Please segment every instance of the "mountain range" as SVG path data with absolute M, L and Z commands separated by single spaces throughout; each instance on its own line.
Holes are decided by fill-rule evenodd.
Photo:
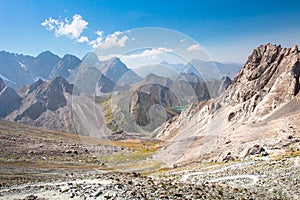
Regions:
M 1 51 L 0 56 L 1 91 L 0 95 L 1 109 L 0 117 L 12 121 L 68 132 L 75 133 L 76 125 L 73 121 L 72 116 L 72 109 L 75 99 L 79 99 L 91 105 L 96 103 L 88 98 L 83 100 L 81 93 L 94 96 L 99 96 L 112 94 L 115 92 L 124 92 L 114 96 L 115 105 L 119 110 L 114 116 L 121 114 L 127 117 L 115 121 L 113 130 L 117 130 L 121 129 L 132 132 L 139 131 L 133 126 L 145 126 L 150 123 L 150 118 L 155 119 L 148 113 L 153 111 L 152 107 L 156 105 L 160 105 L 166 114 L 157 122 L 148 127 L 146 131 L 152 131 L 165 121 L 181 113 L 175 110 L 195 102 L 206 100 L 218 96 L 221 92 L 227 88 L 230 83 L 230 79 L 224 77 L 224 80 L 212 79 L 205 82 L 195 71 L 187 70 L 186 73 L 179 73 L 170 77 L 160 76 L 150 73 L 146 77 L 142 78 L 129 68 L 118 58 L 112 58 L 106 61 L 100 61 L 95 53 L 87 53 L 82 60 L 72 55 L 67 54 L 61 58 L 55 55 L 49 51 L 43 52 L 36 57 L 20 55 Z M 92 108 L 88 108 L 85 112 L 78 115 L 81 120 L 86 120 L 81 117 L 93 112 Z M 179 65 L 174 67 L 178 69 L 183 66 Z M 109 113 L 114 112 L 111 106 Z M 103 117 L 100 117 L 100 121 L 103 121 Z M 79 106 L 82 102 L 77 102 Z M 92 129 L 90 125 L 87 129 Z M 186 69 L 185 65 L 182 69 Z M 85 126 L 83 122 L 81 126 Z
M 59 61 L 55 71 L 49 70 L 51 78 L 47 80 L 39 79 L 35 82 L 15 89 L 9 86 L 0 77 L 0 117 L 7 120 L 62 131 L 97 137 L 109 137 L 122 133 L 139 134 L 162 142 L 163 147 L 153 156 L 154 160 L 162 161 L 169 166 L 176 166 L 196 161 L 229 161 L 247 158 L 254 155 L 265 156 L 269 154 L 275 155 L 292 150 L 299 147 L 299 116 L 300 100 L 299 94 L 300 88 L 300 53 L 297 46 L 290 48 L 283 48 L 278 45 L 267 44 L 256 47 L 243 67 L 232 81 L 227 77 L 217 80 L 210 79 L 205 81 L 192 71 L 187 71 L 176 76 L 164 77 L 151 73 L 142 79 L 117 58 L 103 62 L 98 60 L 97 56 L 89 53 L 83 62 L 69 55 Z M 80 62 L 80 67 L 69 68 L 63 63 L 70 63 L 73 67 Z M 19 56 L 25 60 L 29 58 L 25 56 Z M 62 75 L 55 78 L 56 73 Z M 63 76 L 67 76 L 71 84 Z
M 142 77 L 146 77 L 149 73 L 153 73 L 159 76 L 167 77 L 171 77 L 176 76 L 179 74 L 189 74 L 193 73 L 199 77 L 206 80 L 219 79 L 218 77 L 223 77 L 227 76 L 232 80 L 242 67 L 242 64 L 236 63 L 222 63 L 214 61 L 205 61 L 194 59 L 185 64 L 181 63 L 174 64 L 164 61 L 158 64 L 148 65 L 144 65 L 140 67 L 135 68 L 134 70 L 138 75 Z
M 106 61 L 100 61 L 95 53 L 88 53 L 81 59 L 80 59 L 73 55 L 67 54 L 61 58 L 49 51 L 42 52 L 36 57 L 26 55 L 11 53 L 4 51 L 0 51 L 0 76 L 7 85 L 15 89 L 22 85 L 28 85 L 33 83 L 39 79 L 45 80 L 49 80 L 59 76 L 63 77 L 72 83 L 76 77 L 75 74 L 77 74 L 79 66 L 84 63 L 88 65 L 96 68 L 110 80 L 115 83 L 119 81 L 122 76 L 122 81 L 118 84 L 130 84 L 141 81 L 141 79 L 151 73 L 155 73 L 157 75 L 165 77 L 170 77 L 178 74 L 187 73 L 185 74 L 194 73 L 198 76 L 211 79 L 218 79 L 218 77 L 210 77 L 211 69 L 215 68 L 218 72 L 219 77 L 227 76 L 233 78 L 241 68 L 240 64 L 233 63 L 229 64 L 210 61 L 191 60 L 189 64 L 171 64 L 165 61 L 156 66 L 145 66 L 131 70 L 118 58 L 112 58 Z

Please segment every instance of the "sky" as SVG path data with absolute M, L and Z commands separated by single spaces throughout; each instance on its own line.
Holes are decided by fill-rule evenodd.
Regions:
M 277 0 L 225 1 L 215 1 L 187 0 L 183 1 L 159 0 L 132 0 L 128 1 L 118 0 L 113 1 L 103 0 L 94 1 L 86 0 L 0 0 L 0 50 L 35 56 L 44 51 L 48 50 L 62 57 L 65 54 L 72 54 L 81 58 L 88 52 L 97 49 L 108 49 L 112 47 L 123 47 L 135 39 L 128 36 L 129 31 L 146 27 L 157 27 L 177 32 L 196 42 L 199 46 L 192 44 L 188 47 L 196 49 L 200 47 L 205 50 L 212 60 L 224 62 L 235 62 L 244 63 L 252 50 L 261 44 L 273 43 L 288 47 L 300 44 L 300 0 L 289 0 L 281 1 Z M 162 49 L 165 53 L 166 48 L 157 46 L 151 53 L 159 53 Z M 153 36 L 144 30 L 145 38 Z

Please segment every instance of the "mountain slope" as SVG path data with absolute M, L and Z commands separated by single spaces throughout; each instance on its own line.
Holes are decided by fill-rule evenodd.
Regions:
M 30 60 L 31 62 L 32 58 L 30 57 L 26 57 L 22 55 L 12 54 L 1 50 L 0 55 L 0 74 L 2 79 L 11 87 L 15 88 L 22 84 L 29 84 L 33 82 L 33 80 L 31 77 L 29 70 L 24 62 Z
M 49 82 L 45 82 L 40 80 L 30 86 L 23 100 L 22 101 L 22 105 L 16 110 L 8 115 L 5 119 L 31 125 L 40 126 L 51 129 L 56 130 L 65 131 L 75 133 L 74 125 L 72 124 L 71 107 L 70 95 L 72 94 L 73 86 L 68 83 L 64 78 L 58 77 Z
M 121 84 L 129 84 L 135 83 L 141 81 L 141 78 L 134 72 L 130 69 L 128 69 L 126 65 L 118 58 L 111 58 L 110 60 L 103 62 L 101 67 L 100 70 L 104 75 L 112 81 L 118 84 L 119 80 Z
M 64 78 L 68 78 L 70 75 L 70 71 L 75 69 L 76 68 L 81 64 L 81 60 L 75 56 L 67 54 L 54 66 L 54 67 L 51 71 L 51 73 L 49 77 L 52 78 L 58 77 L 60 76 Z
M 70 76 L 70 72 L 79 66 L 81 62 L 77 57 L 68 54 L 61 58 L 49 51 L 42 52 L 36 57 L 31 56 L 27 56 L 20 54 L 15 54 L 3 51 L 0 51 L 0 76 L 5 82 L 9 86 L 13 88 L 17 88 L 22 85 L 28 85 L 33 83 L 39 79 L 47 80 L 60 76 L 67 78 Z
M 36 80 L 37 78 L 48 79 L 51 72 L 54 67 L 61 59 L 61 58 L 49 51 L 46 51 L 41 53 L 35 58 L 33 58 L 31 63 L 27 63 L 28 68 L 31 74 L 32 78 Z
M 1 78 L 0 79 L 0 118 L 6 117 L 6 116 L 14 110 L 19 108 L 21 105 L 22 98 L 17 94 L 15 90 L 5 85 L 5 84 Z
M 195 105 L 186 110 L 179 116 L 173 119 L 156 131 L 156 138 L 164 140 L 170 144 L 156 156 L 157 159 L 165 160 L 166 164 L 179 163 L 200 160 L 204 161 L 217 160 L 221 161 L 239 158 L 243 159 L 248 156 L 252 148 L 258 148 L 262 147 L 269 153 L 274 154 L 278 151 L 288 151 L 298 145 L 297 138 L 300 138 L 298 121 L 300 117 L 299 111 L 300 101 L 299 95 L 300 55 L 297 47 L 291 48 L 282 48 L 279 46 L 269 44 L 262 45 L 253 51 L 243 68 L 228 88 L 222 95 L 215 99 Z

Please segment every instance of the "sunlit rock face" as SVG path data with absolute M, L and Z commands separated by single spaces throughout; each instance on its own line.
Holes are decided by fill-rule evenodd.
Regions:
M 289 127 L 295 128 L 299 126 L 297 121 L 300 117 L 299 111 L 300 105 L 299 97 L 300 55 L 297 46 L 290 48 L 285 48 L 270 44 L 266 44 L 254 49 L 244 66 L 226 90 L 217 98 L 195 104 L 181 113 L 181 115 L 170 120 L 155 131 L 156 138 L 168 141 L 170 145 L 157 155 L 158 159 L 165 160 L 167 164 L 187 162 L 194 160 L 217 160 L 221 161 L 227 154 L 232 158 L 244 158 L 245 153 L 241 153 L 256 145 L 260 145 L 267 149 L 267 151 L 275 146 L 280 149 L 285 149 L 284 142 L 291 134 L 294 137 L 299 137 L 297 131 L 291 131 Z

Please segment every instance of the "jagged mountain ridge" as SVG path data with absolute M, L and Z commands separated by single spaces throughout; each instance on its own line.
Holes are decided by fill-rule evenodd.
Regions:
M 120 81 L 125 84 L 130 84 L 138 82 L 142 80 L 139 76 L 138 76 L 130 69 L 128 69 L 126 65 L 118 58 L 112 58 L 107 61 L 104 62 L 100 67 L 100 71 L 108 78 L 112 81 L 116 83 L 117 83 Z
M 66 58 L 61 58 L 49 51 L 42 52 L 37 57 L 30 56 L 26 56 L 21 54 L 17 54 L 1 51 L 0 54 L 0 74 L 6 83 L 11 87 L 16 88 L 22 85 L 28 85 L 33 83 L 39 79 L 47 80 L 62 75 L 66 75 L 57 70 L 61 68 L 62 63 L 66 63 Z M 64 70 L 68 70 L 77 67 L 77 63 L 71 63 L 67 66 L 64 65 Z M 62 77 L 67 78 L 66 76 Z
M 64 132 L 74 133 L 82 135 L 99 136 L 100 133 L 98 129 L 93 126 L 96 124 L 102 126 L 101 130 L 106 134 L 110 134 L 110 130 L 105 127 L 105 120 L 100 105 L 96 105 L 92 98 L 83 98 L 84 94 L 79 91 L 74 89 L 74 85 L 69 83 L 63 77 L 57 77 L 49 81 L 44 81 L 40 79 L 33 84 L 27 87 L 24 87 L 22 91 L 22 97 L 20 97 L 14 89 L 8 87 L 0 80 L 1 91 L 0 96 L 1 118 L 7 120 L 35 126 L 42 127 L 52 130 L 56 130 Z M 84 123 L 79 123 L 78 118 L 86 120 Z
M 112 108 L 115 109 L 114 114 L 118 119 L 114 120 L 114 124 L 118 129 L 122 129 L 127 132 L 137 132 L 146 131 L 148 134 L 154 130 L 167 120 L 179 114 L 184 108 L 193 103 L 204 101 L 208 100 L 220 91 L 226 88 L 229 83 L 225 82 L 230 78 L 224 78 L 224 80 L 212 81 L 209 83 L 201 82 L 197 76 L 193 74 L 182 74 L 172 78 L 172 79 L 159 76 L 152 73 L 145 77 L 143 81 L 139 83 L 131 90 L 112 95 Z
M 22 99 L 17 93 L 15 90 L 5 85 L 4 81 L 0 78 L 0 118 L 2 118 L 6 116 L 13 111 L 21 106 L 21 103 Z
M 106 61 L 100 61 L 95 53 L 89 53 L 81 60 L 75 56 L 67 54 L 61 58 L 49 51 L 42 52 L 37 57 L 29 56 L 25 56 L 21 54 L 15 54 L 3 51 L 0 51 L 0 77 L 10 86 L 15 89 L 23 85 L 28 85 L 32 84 L 39 79 L 46 80 L 50 80 L 60 76 L 66 79 L 70 82 L 73 83 L 78 75 L 76 74 L 79 72 L 78 68 L 83 64 L 96 68 L 99 72 L 95 73 L 99 75 L 99 83 L 98 93 L 107 93 L 111 92 L 115 89 L 120 90 L 128 89 L 130 84 L 141 81 L 141 78 L 139 77 L 116 57 Z
M 52 70 L 49 76 L 50 78 L 54 78 L 60 76 L 65 78 L 69 78 L 71 71 L 78 67 L 81 63 L 81 60 L 75 56 L 68 54 L 66 54 L 55 66 Z
M 17 90 L 20 96 L 14 96 L 20 103 L 14 106 L 3 114 L 2 118 L 10 120 L 48 128 L 70 132 L 74 132 L 74 125 L 71 118 L 68 113 L 71 113 L 70 102 L 71 94 L 73 86 L 65 86 L 69 84 L 64 78 L 69 77 L 74 83 L 76 87 L 76 95 L 82 93 L 101 95 L 104 93 L 110 93 L 114 91 L 128 91 L 132 84 L 141 85 L 140 90 L 138 89 L 136 93 L 137 96 L 143 95 L 152 101 L 152 105 L 146 105 L 142 102 L 128 102 L 127 105 L 135 105 L 132 107 L 151 107 L 155 105 L 160 105 L 167 110 L 167 119 L 179 113 L 171 108 L 175 106 L 184 106 L 195 101 L 201 101 L 209 99 L 211 96 L 205 83 L 200 83 L 199 77 L 193 74 L 182 74 L 171 79 L 157 76 L 153 74 L 149 74 L 144 81 L 139 77 L 123 63 L 117 58 L 113 58 L 107 61 L 100 61 L 95 53 L 90 53 L 85 56 L 83 61 L 71 55 L 65 55 L 62 59 L 48 51 L 42 53 L 34 59 L 34 57 L 5 53 L 14 58 L 16 63 L 21 57 L 24 61 L 22 67 L 31 75 L 28 68 L 30 62 L 40 63 L 46 60 L 47 55 L 50 59 L 49 63 L 40 65 L 46 68 L 45 72 L 50 73 L 50 82 L 40 79 L 29 86 L 23 86 Z M 141 115 L 138 112 L 133 115 L 138 119 Z M 57 119 L 66 124 L 56 123 L 54 119 Z M 52 70 L 50 66 L 55 63 L 57 62 Z M 16 94 L 15 89 L 10 92 Z M 179 104 L 178 98 L 182 102 Z M 33 68 L 39 65 L 35 64 Z M 8 98 L 4 96 L 7 102 Z M 65 111 L 66 115 L 62 116 Z
M 287 142 L 288 138 L 300 137 L 298 129 L 298 124 L 300 103 L 299 92 L 300 54 L 297 46 L 290 48 L 284 48 L 275 45 L 267 44 L 256 48 L 232 83 L 222 95 L 214 99 L 192 106 L 186 110 L 179 116 L 172 119 L 155 132 L 156 138 L 166 141 L 170 144 L 156 155 L 156 159 L 165 160 L 166 164 L 183 163 L 200 160 L 207 161 L 216 160 L 221 161 L 240 158 L 241 159 L 248 155 L 249 149 L 253 147 L 262 146 L 270 153 L 276 153 L 277 149 L 286 148 L 287 144 L 293 144 L 294 139 Z
M 27 91 L 22 100 L 22 104 L 15 110 L 6 116 L 5 119 L 12 121 L 19 122 L 26 124 L 44 127 L 50 129 L 63 131 L 68 132 L 75 133 L 75 129 L 72 123 L 71 106 L 71 98 L 73 87 L 73 85 L 69 84 L 63 77 L 58 77 L 50 81 L 45 82 L 40 79 L 40 80 L 29 86 Z
M 80 90 L 89 94 L 93 94 L 100 95 L 103 93 L 110 93 L 114 91 L 119 91 L 128 90 L 131 84 L 141 81 L 141 78 L 136 75 L 132 70 L 128 69 L 126 65 L 119 60 L 121 59 L 115 58 L 105 61 L 100 61 L 95 53 L 88 53 L 84 58 L 80 66 L 72 72 L 73 74 L 71 80 Z

